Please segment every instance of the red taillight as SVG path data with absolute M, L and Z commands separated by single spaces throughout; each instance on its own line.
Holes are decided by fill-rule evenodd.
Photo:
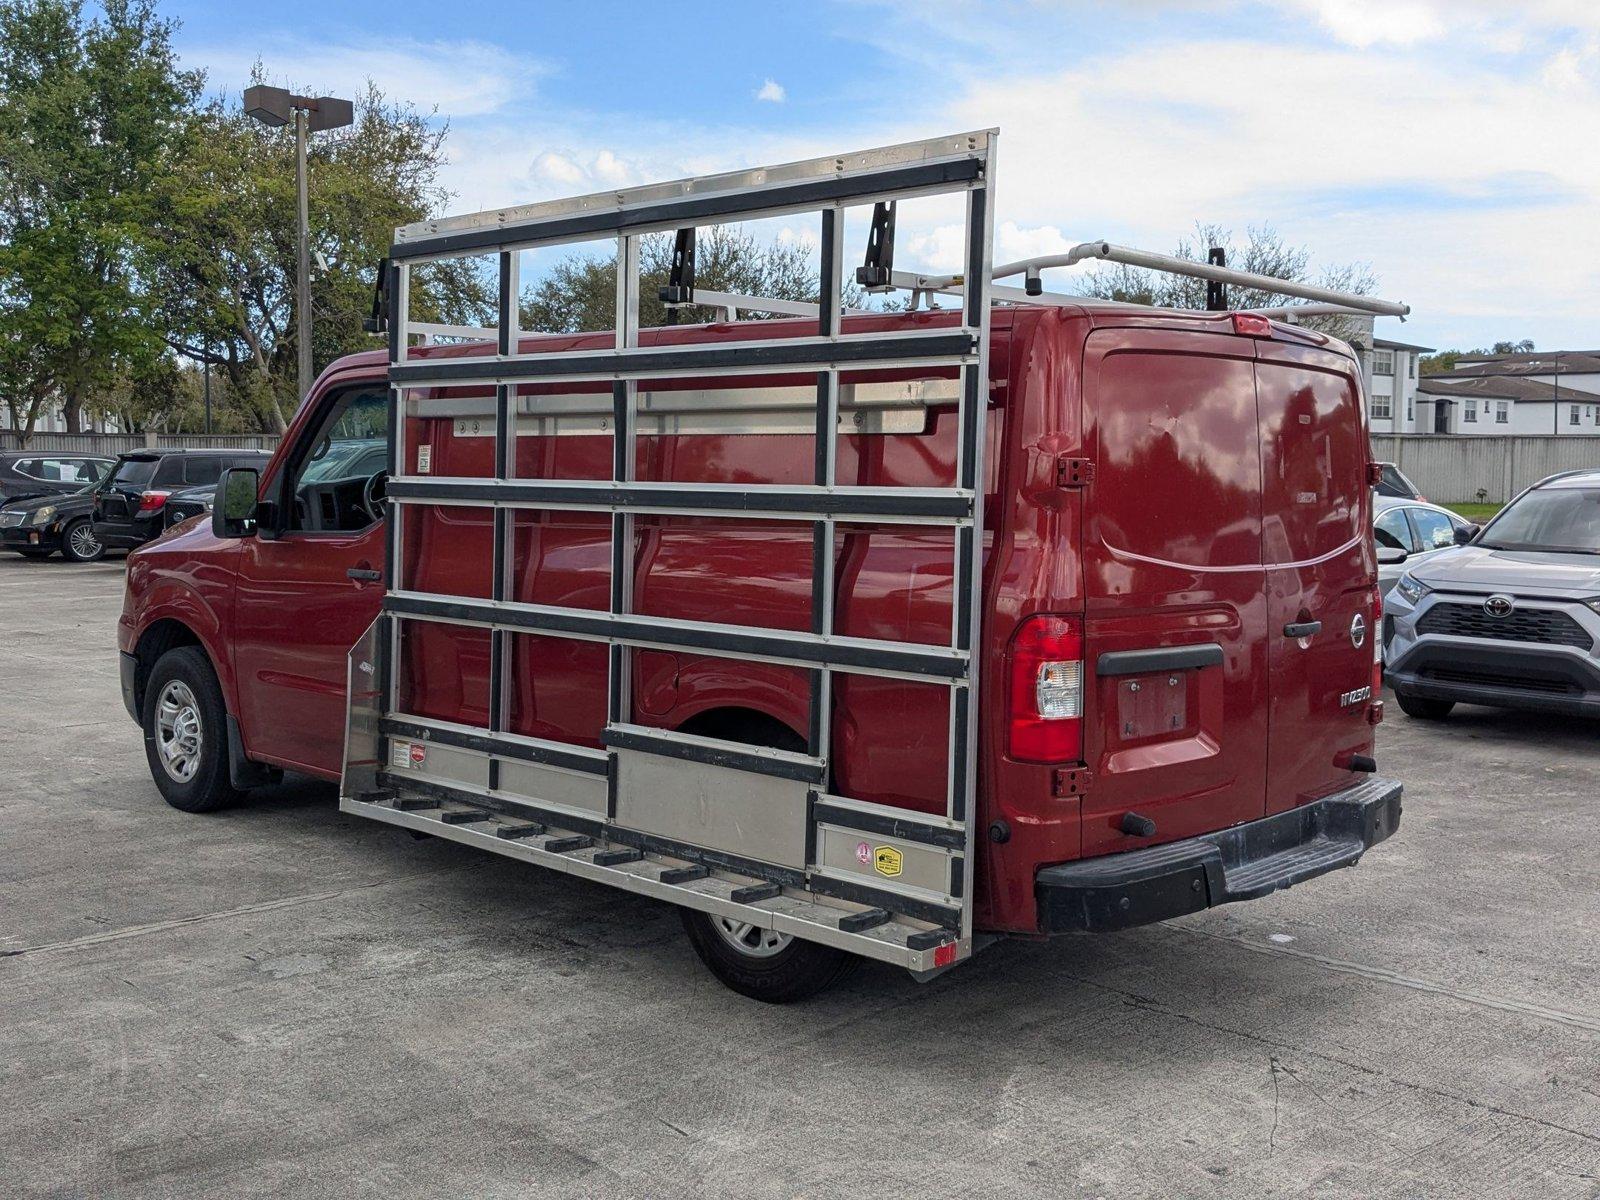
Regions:
M 1245 313 L 1236 313 L 1233 317 L 1233 327 L 1235 333 L 1242 336 L 1257 337 L 1272 337 L 1272 322 L 1267 318 L 1255 314 Z
M 141 494 L 138 515 L 143 516 L 159 511 L 163 506 L 171 493 L 169 491 L 151 490 Z
M 1008 755 L 1015 760 L 1049 763 L 1076 761 L 1082 756 L 1082 629 L 1069 618 L 1039 615 L 1024 620 L 1014 637 L 1008 656 L 1010 675 L 1008 723 Z

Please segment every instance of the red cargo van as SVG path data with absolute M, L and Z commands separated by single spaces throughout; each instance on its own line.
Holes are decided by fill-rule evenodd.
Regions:
M 768 1000 L 807 995 L 861 953 L 929 971 L 961 959 L 982 935 L 1116 930 L 1263 894 L 1349 864 L 1398 827 L 1401 786 L 1370 774 L 1378 702 L 1372 634 L 1379 616 L 1361 368 L 1341 342 L 1257 316 L 1065 302 L 1001 307 L 987 314 L 977 581 L 974 800 L 969 818 L 946 753 L 967 698 L 918 664 L 949 653 L 962 608 L 960 534 L 915 516 L 960 481 L 962 365 L 831 366 L 840 430 L 828 470 L 840 488 L 900 497 L 888 519 L 745 516 L 730 502 L 694 509 L 694 495 L 802 493 L 818 464 L 815 370 L 634 376 L 632 437 L 612 439 L 622 386 L 607 378 L 484 382 L 490 364 L 585 361 L 623 341 L 600 333 L 404 349 L 408 369 L 458 374 L 391 398 L 393 353 L 349 356 L 323 372 L 264 472 L 230 472 L 210 524 L 187 525 L 131 555 L 120 635 L 123 692 L 162 794 L 179 809 L 204 812 L 286 769 L 344 782 L 348 809 L 679 902 L 700 956 L 731 986 Z M 817 325 L 800 319 L 644 329 L 619 354 L 800 343 Z M 937 337 L 977 320 L 971 309 L 835 318 L 840 339 Z M 927 650 L 860 671 L 845 650 L 893 645 Z M 733 627 L 772 631 L 748 655 L 704 632 Z M 393 498 L 361 445 L 393 442 Z M 794 854 L 755 830 L 769 821 L 794 825 Z M 677 498 L 670 512 L 649 505 L 650 487 Z

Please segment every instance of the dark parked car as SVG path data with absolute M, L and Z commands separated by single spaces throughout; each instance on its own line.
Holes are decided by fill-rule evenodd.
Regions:
M 68 452 L 0 452 L 0 504 L 38 496 L 66 495 L 102 481 L 115 461 L 111 457 L 76 454 Z
M 163 512 L 163 528 L 168 529 L 192 517 L 207 514 L 212 510 L 217 484 L 186 488 L 172 493 L 167 499 Z
M 94 490 L 92 484 L 68 495 L 50 495 L 15 501 L 0 508 L 0 546 L 30 558 L 47 558 L 59 550 L 67 560 L 77 562 L 92 562 L 103 555 L 104 547 L 94 532 L 92 525 Z
M 1426 498 L 1412 481 L 1400 471 L 1395 464 L 1386 462 L 1378 464 L 1381 468 L 1381 480 L 1374 489 L 1378 496 L 1426 502 Z
M 199 485 L 214 487 L 223 470 L 236 465 L 262 469 L 271 456 L 264 451 L 222 450 L 145 449 L 124 454 L 118 459 L 110 475 L 95 491 L 93 531 L 106 547 L 138 547 L 160 535 L 166 526 L 165 508 L 173 493 Z

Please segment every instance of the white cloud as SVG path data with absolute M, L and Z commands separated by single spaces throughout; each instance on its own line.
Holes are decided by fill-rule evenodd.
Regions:
M 1438 6 L 1425 0 L 1290 0 L 1294 5 L 1313 14 L 1324 28 L 1341 42 L 1360 47 L 1381 44 L 1405 45 L 1434 38 L 1445 32 L 1447 27 Z
M 785 103 L 787 96 L 786 89 L 780 84 L 768 77 L 754 95 L 755 100 L 762 102 Z
M 581 167 L 570 158 L 553 151 L 545 151 L 536 158 L 532 164 L 534 174 L 540 178 L 549 182 L 562 185 L 577 185 L 585 179 L 585 173 Z

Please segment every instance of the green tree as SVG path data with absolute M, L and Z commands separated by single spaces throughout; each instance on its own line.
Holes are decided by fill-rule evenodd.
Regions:
M 1196 223 L 1194 238 L 1181 239 L 1173 253 L 1176 257 L 1205 263 L 1210 247 L 1224 247 L 1228 267 L 1242 271 L 1369 296 L 1377 286 L 1376 276 L 1365 266 L 1351 265 L 1313 272 L 1309 249 L 1289 245 L 1269 226 L 1251 227 L 1242 247 L 1235 242 L 1231 231 L 1215 224 Z M 1178 309 L 1205 309 L 1207 284 L 1203 279 L 1146 270 L 1117 264 L 1093 270 L 1076 290 L 1085 296 Z M 1269 289 L 1228 287 L 1228 306 L 1236 310 L 1276 307 L 1300 302 L 1296 298 Z M 1306 318 L 1304 324 L 1347 339 L 1357 327 L 1340 317 Z
M 171 43 L 174 25 L 158 16 L 151 0 L 105 0 L 99 17 L 87 19 L 79 0 L 0 0 L 0 248 L 0 389 L 14 430 L 27 437 L 47 403 L 61 403 L 69 430 L 80 429 L 85 399 L 125 370 L 145 370 L 164 350 L 150 318 L 154 302 L 148 289 L 156 214 L 153 199 L 158 183 L 168 175 L 202 76 L 178 70 Z
M 1495 342 L 1489 350 L 1477 349 L 1468 351 L 1448 350 L 1424 356 L 1419 360 L 1420 373 L 1424 375 L 1436 375 L 1454 370 L 1461 358 L 1494 355 L 1506 355 L 1532 353 L 1536 348 L 1533 340 L 1525 338 L 1517 341 L 1505 340 Z
M 246 117 L 233 98 L 209 103 L 193 120 L 180 161 L 160 191 L 164 246 L 159 285 L 170 345 L 193 362 L 209 361 L 225 382 L 230 404 L 242 406 L 257 429 L 280 433 L 298 404 L 294 300 L 296 215 L 293 135 L 290 128 L 270 129 Z M 371 82 L 356 103 L 356 121 L 348 130 L 313 137 L 308 154 L 308 192 L 314 266 L 312 292 L 315 367 L 320 370 L 340 355 L 385 345 L 363 330 L 378 261 L 385 255 L 395 226 L 424 218 L 443 204 L 448 195 L 436 184 L 447 128 L 405 105 L 391 104 Z M 411 314 L 414 319 L 482 325 L 492 310 L 493 287 L 473 263 L 462 259 L 437 265 L 413 277 Z
M 820 278 L 807 245 L 790 242 L 762 243 L 740 227 L 712 226 L 699 230 L 696 248 L 696 287 L 708 290 L 816 303 L 820 293 Z M 524 329 L 546 332 L 609 331 L 615 322 L 616 256 L 596 257 L 577 252 L 558 261 L 536 285 L 524 290 L 519 321 Z M 658 290 L 668 282 L 674 242 L 670 234 L 655 234 L 641 238 L 639 322 L 644 328 L 667 324 L 669 309 L 659 300 Z M 678 310 L 679 322 L 696 323 L 721 320 L 723 310 L 692 305 Z M 855 288 L 851 283 L 844 302 L 854 303 Z M 747 317 L 779 314 L 741 313 Z

